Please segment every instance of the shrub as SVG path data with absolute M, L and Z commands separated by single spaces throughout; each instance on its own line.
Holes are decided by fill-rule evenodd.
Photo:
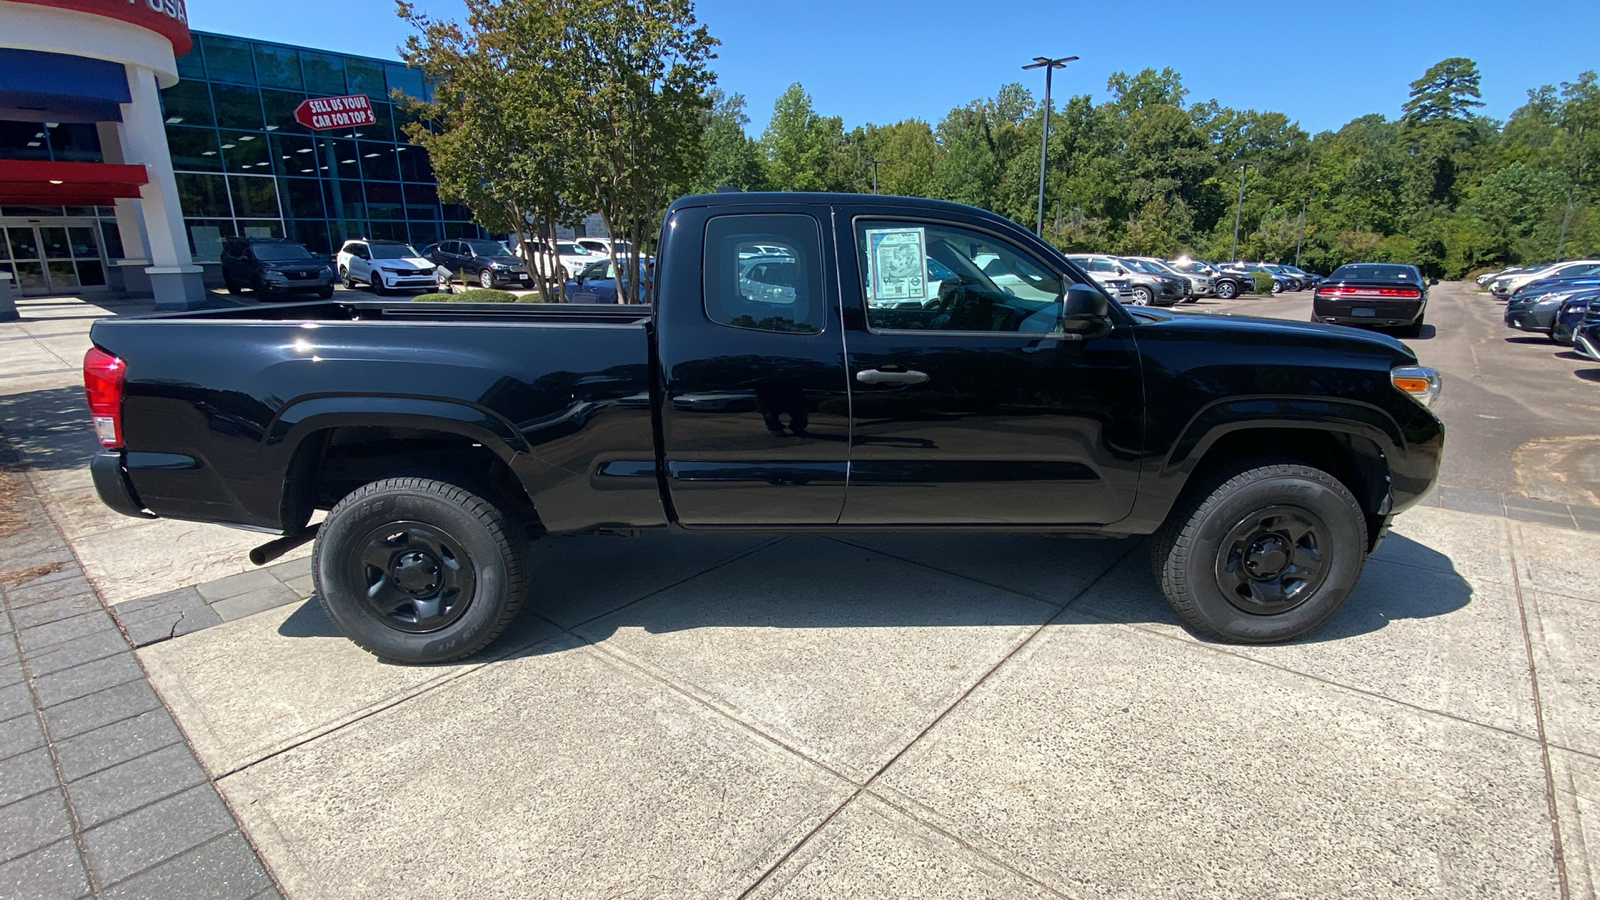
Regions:
M 413 297 L 413 302 L 510 303 L 519 301 L 517 295 L 507 291 L 479 289 L 470 289 L 463 292 L 451 294 L 443 293 L 426 293 Z
M 1254 291 L 1259 294 L 1271 294 L 1274 281 L 1273 277 L 1269 273 L 1263 272 L 1250 272 L 1254 285 Z

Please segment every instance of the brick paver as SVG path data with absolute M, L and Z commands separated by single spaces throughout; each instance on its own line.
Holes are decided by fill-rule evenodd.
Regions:
M 0 529 L 0 871 L 0 896 L 13 900 L 71 900 L 82 897 L 149 898 L 213 897 L 223 900 L 278 896 L 278 891 L 168 713 L 152 691 L 126 637 L 81 572 L 65 540 L 19 471 L 18 459 L 0 436 L 0 478 L 6 478 L 10 519 Z

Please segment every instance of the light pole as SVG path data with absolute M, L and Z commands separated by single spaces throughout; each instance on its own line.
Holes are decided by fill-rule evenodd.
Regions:
M 1569 186 L 1567 197 L 1566 206 L 1556 252 L 1556 262 L 1561 261 L 1564 248 L 1564 244 L 1570 219 L 1570 214 L 1572 209 L 1573 195 L 1573 189 Z
M 1302 210 L 1299 219 L 1299 223 L 1297 237 L 1297 244 L 1295 262 L 1295 268 L 1299 269 L 1303 239 L 1303 235 L 1306 209 L 1308 202 L 1308 198 L 1303 198 Z
M 1041 159 L 1039 169 L 1039 187 L 1036 223 L 1036 233 L 1042 235 L 1043 216 L 1045 197 L 1046 167 L 1051 108 L 1051 96 L 1052 76 L 1055 69 L 1064 68 L 1065 64 L 1077 60 L 1077 56 L 1058 58 L 1037 56 L 1033 63 L 1022 67 L 1025 71 L 1044 67 L 1046 74 L 1046 83 L 1044 101 L 1043 131 L 1041 145 Z
M 876 159 L 869 159 L 867 162 L 872 166 L 872 188 L 873 194 L 877 194 L 879 189 L 878 186 L 878 166 L 887 162 L 886 160 Z
M 1245 187 L 1245 178 L 1249 163 L 1241 163 L 1241 182 L 1236 209 L 1236 215 L 1233 233 L 1232 249 L 1230 251 L 1230 261 L 1237 261 L 1237 247 L 1243 196 Z

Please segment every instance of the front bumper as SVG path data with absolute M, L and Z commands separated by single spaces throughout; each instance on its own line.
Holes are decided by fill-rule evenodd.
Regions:
M 425 274 L 396 274 L 384 272 L 380 276 L 385 288 L 397 290 L 412 289 L 430 289 L 437 287 L 437 277 L 432 271 Z
M 1574 340 L 1574 348 L 1577 353 L 1600 363 L 1600 328 L 1593 326 L 1585 326 L 1575 333 Z
M 146 511 L 137 496 L 128 477 L 121 450 L 102 450 L 91 459 L 90 465 L 92 480 L 98 495 L 106 506 L 123 515 L 140 518 L 155 518 L 153 514 Z
M 1558 310 L 1519 309 L 1508 307 L 1503 319 L 1507 326 L 1517 330 L 1547 334 L 1551 331 Z

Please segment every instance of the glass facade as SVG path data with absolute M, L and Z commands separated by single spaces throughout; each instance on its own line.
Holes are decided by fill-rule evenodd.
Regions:
M 182 81 L 161 93 L 172 162 L 192 252 L 197 262 L 217 262 L 223 236 L 285 236 L 302 242 L 315 253 L 332 253 L 347 239 L 359 237 L 406 240 L 419 247 L 449 237 L 481 236 L 466 207 L 441 203 L 425 150 L 405 140 L 406 112 L 390 100 L 393 90 L 425 99 L 427 88 L 419 72 L 399 63 L 196 32 L 194 50 L 177 60 Z M 376 125 L 317 133 L 297 124 L 292 113 L 305 98 L 366 93 L 377 117 Z

